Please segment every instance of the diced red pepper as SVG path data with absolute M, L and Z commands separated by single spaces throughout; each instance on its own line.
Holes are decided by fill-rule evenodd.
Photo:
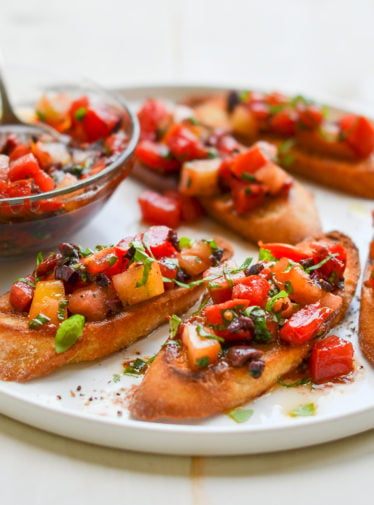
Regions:
M 17 280 L 11 287 L 9 295 L 9 300 L 11 304 L 15 310 L 20 312 L 24 312 L 28 311 L 32 301 L 35 290 L 35 280 L 33 275 L 27 275 L 24 280 L 22 279 Z
M 94 142 L 107 136 L 111 133 L 114 127 L 118 122 L 118 115 L 104 107 L 96 106 L 90 106 L 86 111 L 81 122 L 87 138 L 88 142 Z
M 309 257 L 306 253 L 301 250 L 296 246 L 287 244 L 279 243 L 265 243 L 259 242 L 260 249 L 269 250 L 271 254 L 274 258 L 279 259 L 284 257 L 296 262 L 300 262 L 300 261 Z
M 174 156 L 182 162 L 197 159 L 206 158 L 209 152 L 209 151 L 202 143 L 197 135 L 181 123 L 177 123 L 170 128 L 165 136 L 164 141 L 167 145 Z
M 354 369 L 353 354 L 354 354 L 353 347 L 351 343 L 335 335 L 331 335 L 315 343 L 310 358 L 310 366 L 312 378 L 314 382 L 322 382 L 337 378 L 350 373 Z
M 288 319 L 279 332 L 280 339 L 291 344 L 302 344 L 307 342 L 318 335 L 318 334 L 323 328 L 324 324 L 334 311 L 327 307 L 322 307 L 320 303 L 318 302 L 303 307 Z
M 55 184 L 52 178 L 45 172 L 41 169 L 37 160 L 33 154 L 29 153 L 17 159 L 10 164 L 9 177 L 10 180 L 13 181 L 21 179 L 32 178 L 41 191 L 44 192 L 52 190 L 54 188 Z
M 146 247 L 150 249 L 154 257 L 157 259 L 168 257 L 168 258 L 176 256 L 177 250 L 170 240 L 172 229 L 167 226 L 151 226 L 148 231 L 144 234 L 143 241 Z
M 263 184 L 255 183 L 250 183 L 232 178 L 231 182 L 230 180 L 231 191 L 236 211 L 240 214 L 251 211 L 259 206 L 263 201 L 265 197 L 266 192 L 266 188 Z
M 96 275 L 100 273 L 105 273 L 105 275 L 110 276 L 117 274 L 124 270 L 129 260 L 125 256 L 127 251 L 117 246 L 106 248 L 84 258 L 80 261 L 86 266 L 88 272 L 93 275 Z
M 359 116 L 352 114 L 348 114 L 339 119 L 339 124 L 342 134 L 345 143 L 349 145 L 358 157 L 366 158 L 374 151 L 374 125 L 369 119 L 363 116 Z
M 165 103 L 159 100 L 153 99 L 148 99 L 143 104 L 138 113 L 138 117 L 141 130 L 141 139 L 146 139 L 154 141 L 158 138 L 159 130 L 166 128 L 171 118 L 171 114 L 167 108 Z
M 139 203 L 143 220 L 151 224 L 168 226 L 171 228 L 177 228 L 180 223 L 180 207 L 178 202 L 173 198 L 168 197 L 151 190 L 145 190 L 138 198 L 138 203 Z
M 251 275 L 234 281 L 234 285 L 232 291 L 232 297 L 239 299 L 246 299 L 250 301 L 250 305 L 254 305 L 258 306 L 265 307 L 268 293 L 270 289 L 270 286 L 267 280 L 262 277 L 258 275 Z
M 161 171 L 170 172 L 177 171 L 180 167 L 180 162 L 173 157 L 169 148 L 164 143 L 156 142 L 146 139 L 140 141 L 136 149 L 135 153 L 139 160 L 147 166 Z

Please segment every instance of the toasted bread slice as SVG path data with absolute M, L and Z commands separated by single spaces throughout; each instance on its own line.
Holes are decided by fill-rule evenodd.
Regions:
M 103 320 L 86 322 L 82 335 L 74 345 L 64 352 L 58 354 L 55 349 L 55 328 L 35 329 L 29 329 L 29 319 L 25 313 L 16 313 L 9 300 L 9 292 L 0 297 L 0 380 L 23 382 L 38 377 L 45 376 L 57 368 L 67 364 L 95 360 L 106 356 L 127 346 L 144 337 L 166 321 L 169 315 L 175 312 L 181 314 L 188 310 L 202 295 L 204 288 L 201 283 L 190 288 L 179 287 L 169 290 L 158 296 L 136 304 L 124 309 L 119 313 Z M 223 249 L 223 260 L 231 257 L 233 252 L 230 244 L 221 238 L 214 239 L 219 247 Z
M 300 363 L 307 357 L 311 347 L 311 342 L 298 345 L 284 345 L 276 344 L 265 346 L 263 357 L 266 366 L 260 378 L 252 378 L 247 367 L 233 367 L 224 360 L 219 360 L 216 364 L 199 371 L 192 370 L 189 365 L 186 351 L 171 342 L 161 350 L 147 372 L 142 383 L 136 391 L 130 403 L 130 412 L 133 417 L 144 420 L 179 419 L 196 419 L 220 413 L 248 402 L 259 396 L 277 383 L 278 378 L 297 368 Z M 313 239 L 343 244 L 347 254 L 347 260 L 344 281 L 344 287 L 335 292 L 343 300 L 339 307 L 325 324 L 322 332 L 325 333 L 343 318 L 355 291 L 360 272 L 358 252 L 355 246 L 349 238 L 337 231 Z
M 374 365 L 374 321 L 373 317 L 374 311 L 374 293 L 372 283 L 371 284 L 374 261 L 371 253 L 370 253 L 365 267 L 361 292 L 361 298 L 359 322 L 359 342 L 362 351 L 368 360 Z M 374 243 L 372 241 L 370 250 L 373 250 Z

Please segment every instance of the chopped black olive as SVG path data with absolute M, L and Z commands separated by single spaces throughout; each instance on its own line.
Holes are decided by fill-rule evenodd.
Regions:
M 229 348 L 226 355 L 226 359 L 232 367 L 239 367 L 243 366 L 247 363 L 252 360 L 259 360 L 263 354 L 262 351 L 256 349 L 252 347 L 243 345 L 241 346 L 234 346 Z
M 260 377 L 262 374 L 265 367 L 265 363 L 263 360 L 259 359 L 257 360 L 250 361 L 248 368 L 249 372 L 252 377 L 256 379 Z
M 248 267 L 245 271 L 245 275 L 248 276 L 253 275 L 257 275 L 264 269 L 264 265 L 261 263 L 257 263 Z
M 226 102 L 227 110 L 229 113 L 233 112 L 234 108 L 240 103 L 240 97 L 237 91 L 230 91 L 227 96 Z

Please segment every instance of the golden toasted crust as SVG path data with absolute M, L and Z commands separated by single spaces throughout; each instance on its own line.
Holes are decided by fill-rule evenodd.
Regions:
M 238 214 L 234 207 L 233 201 L 230 195 L 217 196 L 200 199 L 201 203 L 208 214 L 220 223 L 224 224 L 245 238 L 253 242 L 264 241 L 286 242 L 294 244 L 308 237 L 321 233 L 321 224 L 312 194 L 295 180 L 287 195 L 270 198 L 262 205 L 250 212 L 243 214 Z
M 374 365 L 374 320 L 373 316 L 374 312 L 374 299 L 373 288 L 366 284 L 366 282 L 369 278 L 371 274 L 373 264 L 373 260 L 368 259 L 363 276 L 363 282 L 361 290 L 359 325 L 359 342 L 362 351 L 368 360 Z
M 167 320 L 168 315 L 175 313 L 181 314 L 186 311 L 198 300 L 204 289 L 203 284 L 192 288 L 177 288 L 170 290 L 155 298 L 132 306 L 116 315 L 103 321 L 89 322 L 85 324 L 82 336 L 70 349 L 60 354 L 56 353 L 54 345 L 55 330 L 42 329 L 36 330 L 29 329 L 27 316 L 15 313 L 9 302 L 9 292 L 0 297 L 0 376 L 1 380 L 22 382 L 49 374 L 53 370 L 66 364 L 93 360 L 104 357 L 129 345 L 147 335 Z M 224 260 L 232 256 L 232 247 L 224 239 L 216 238 L 218 246 L 224 248 Z
M 150 367 L 139 387 L 135 392 L 130 404 L 130 412 L 133 417 L 144 420 L 200 418 L 216 414 L 234 408 L 250 401 L 265 392 L 275 384 L 278 379 L 296 368 L 309 353 L 311 343 L 307 343 L 299 346 L 269 346 L 264 353 L 265 368 L 261 378 L 255 379 L 250 376 L 246 367 L 235 368 L 222 361 L 215 366 L 195 373 L 189 368 L 186 353 L 173 344 L 169 344 L 162 349 Z M 317 240 L 341 242 L 347 250 L 347 264 L 343 289 L 338 292 L 343 301 L 339 312 L 335 313 L 325 326 L 325 333 L 343 318 L 355 291 L 360 272 L 358 252 L 352 241 L 344 235 L 338 232 L 331 233 L 312 238 Z

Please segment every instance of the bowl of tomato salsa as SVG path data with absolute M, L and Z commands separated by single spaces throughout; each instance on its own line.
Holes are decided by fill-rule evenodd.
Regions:
M 59 86 L 51 86 L 39 92 L 34 100 L 16 103 L 18 115 L 28 122 L 50 127 L 54 130 L 31 134 L 10 127 L 0 131 L 0 257 L 23 255 L 36 251 L 49 249 L 86 225 L 97 213 L 131 170 L 134 150 L 138 141 L 139 129 L 137 119 L 123 100 L 91 84 L 66 84 Z

